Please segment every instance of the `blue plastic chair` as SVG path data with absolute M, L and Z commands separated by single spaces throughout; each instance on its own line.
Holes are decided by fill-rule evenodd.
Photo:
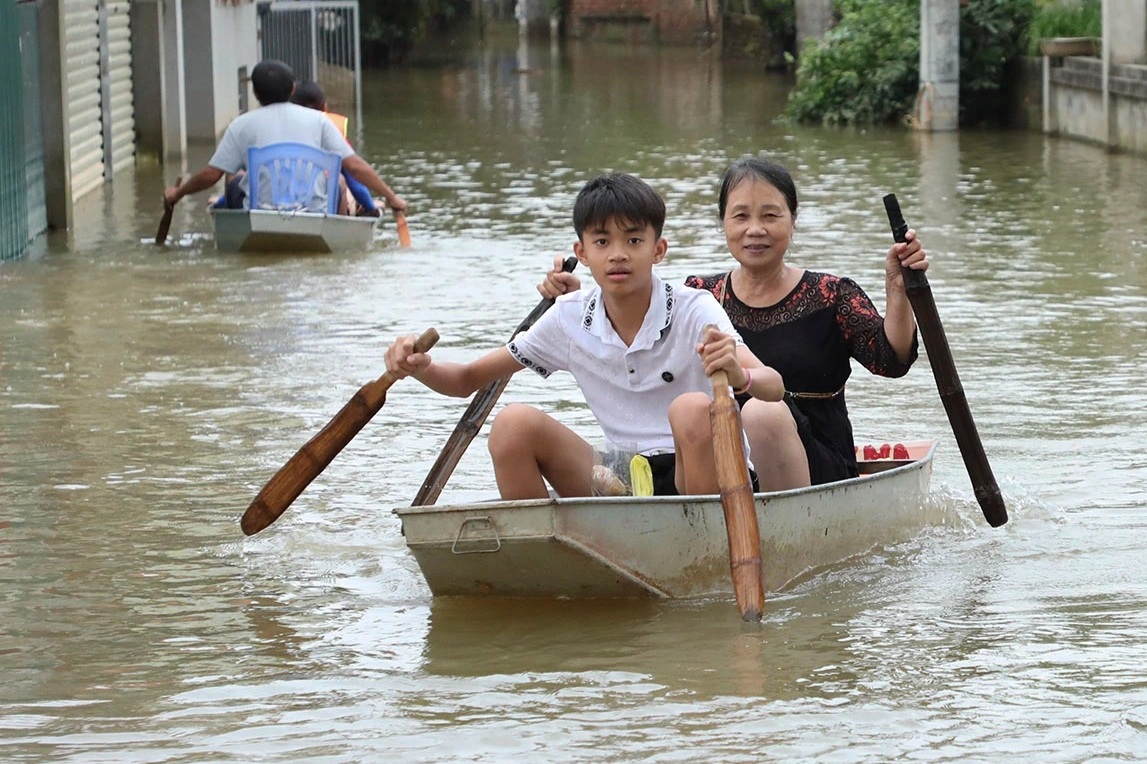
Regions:
M 249 208 L 291 211 L 300 211 L 336 214 L 338 206 L 341 159 L 337 154 L 300 143 L 284 142 L 248 149 L 248 176 Z

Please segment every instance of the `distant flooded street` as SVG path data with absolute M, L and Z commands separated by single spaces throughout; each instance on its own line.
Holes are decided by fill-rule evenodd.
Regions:
M 229 255 L 214 250 L 202 194 L 177 207 L 167 248 L 153 245 L 163 184 L 202 166 L 213 147 L 197 146 L 182 168 L 145 161 L 78 203 L 76 230 L 51 235 L 31 257 L 0 263 L 0 729 L 0 759 L 16 762 L 656 761 L 983 762 L 1034 754 L 1049 762 L 1135 761 L 1147 750 L 1147 691 L 1140 658 L 1147 631 L 1147 394 L 1147 160 L 1026 131 L 923 134 L 894 129 L 828 129 L 779 123 L 791 78 L 692 48 L 651 50 L 491 36 L 483 43 L 456 39 L 405 67 L 367 73 L 363 122 L 350 128 L 357 149 L 408 202 L 413 249 L 400 249 L 388 216 L 371 252 L 302 256 Z M 893 192 L 933 258 L 929 279 L 975 420 L 1012 518 L 993 530 L 981 518 L 925 357 L 901 380 L 876 379 L 857 366 L 847 391 L 858 442 L 938 439 L 932 494 L 951 522 L 904 544 L 875 549 L 769 596 L 761 626 L 743 625 L 732 601 L 596 602 L 478 601 L 431 597 L 390 510 L 408 505 L 466 406 L 407 380 L 392 387 L 386 405 L 270 530 L 246 539 L 237 521 L 257 491 L 363 384 L 384 372 L 383 351 L 396 334 L 439 330 L 438 357 L 466 360 L 503 342 L 539 299 L 533 285 L 575 238 L 569 216 L 577 189 L 599 171 L 630 171 L 650 182 L 667 199 L 669 254 L 659 273 L 669 281 L 732 267 L 715 213 L 721 170 L 741 154 L 766 154 L 792 170 L 802 202 L 790 262 L 854 278 L 883 309 L 883 255 L 891 240 L 881 198 Z M 520 374 L 500 400 L 533 402 L 589 435 L 596 427 L 569 377 Z M 496 493 L 483 434 L 470 447 L 443 494 L 443 501 L 486 499 Z

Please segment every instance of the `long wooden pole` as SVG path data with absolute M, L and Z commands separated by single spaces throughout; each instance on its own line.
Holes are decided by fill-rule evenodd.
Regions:
M 976 498 L 988 523 L 993 527 L 1001 526 L 1008 521 L 1007 509 L 989 464 L 967 402 L 936 307 L 929 282 L 923 271 L 903 267 L 902 272 L 907 295 L 916 318 L 942 402 L 973 487 Z M 895 195 L 890 193 L 883 198 L 895 242 L 904 242 L 908 228 Z

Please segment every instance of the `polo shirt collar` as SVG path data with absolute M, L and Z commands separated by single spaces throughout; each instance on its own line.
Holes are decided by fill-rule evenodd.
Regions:
M 675 300 L 673 287 L 659 278 L 657 274 L 653 272 L 651 286 L 651 301 L 641 328 L 629 349 L 638 350 L 651 348 L 671 324 Z M 591 334 L 598 337 L 604 342 L 624 346 L 607 316 L 600 287 L 597 287 L 584 308 L 582 319 L 582 328 Z

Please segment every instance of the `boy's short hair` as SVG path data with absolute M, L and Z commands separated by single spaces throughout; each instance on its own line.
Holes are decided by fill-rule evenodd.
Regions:
M 322 89 L 315 81 L 305 80 L 296 83 L 294 91 L 291 97 L 291 102 L 305 107 L 321 111 L 325 110 L 326 104 L 325 94 Z
M 587 183 L 578 194 L 573 211 L 573 222 L 577 236 L 581 241 L 583 231 L 592 226 L 603 224 L 612 219 L 629 224 L 650 224 L 654 229 L 657 237 L 661 236 L 666 214 L 666 206 L 661 196 L 643 181 L 629 174 L 618 173 L 598 176 Z
M 269 59 L 258 62 L 252 70 L 250 78 L 254 95 L 262 106 L 286 102 L 290 99 L 295 82 L 294 73 L 288 65 L 281 61 Z

